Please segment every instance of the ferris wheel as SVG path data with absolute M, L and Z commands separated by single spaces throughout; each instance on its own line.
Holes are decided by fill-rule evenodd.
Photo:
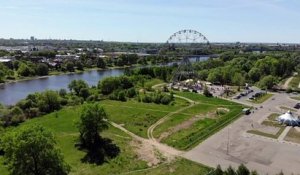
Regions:
M 203 50 L 208 49 L 210 48 L 210 44 L 206 36 L 205 36 L 201 33 L 195 30 L 187 29 L 183 30 L 181 30 L 173 34 L 168 38 L 166 42 L 160 50 L 159 53 L 161 55 L 166 55 L 170 56 L 170 55 L 183 57 L 186 56 L 190 55 L 197 50 Z
M 173 72 L 172 80 L 173 84 L 174 84 L 183 80 L 188 79 L 197 79 L 198 76 L 196 71 L 194 71 L 193 67 L 189 59 L 189 57 L 195 57 L 204 50 L 209 49 L 209 42 L 206 36 L 195 30 L 188 29 L 186 30 L 181 30 L 171 35 L 168 39 L 166 43 L 162 48 L 160 51 L 160 55 L 166 56 L 177 57 L 181 57 L 182 59 L 178 66 L 177 70 Z
M 195 30 L 188 29 L 186 30 L 181 30 L 173 34 L 168 38 L 167 43 L 170 44 L 201 44 L 208 45 L 209 43 L 208 39 L 202 34 L 199 32 Z

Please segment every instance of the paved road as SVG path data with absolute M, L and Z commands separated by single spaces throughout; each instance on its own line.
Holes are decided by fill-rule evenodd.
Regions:
M 259 137 L 245 132 L 254 128 L 270 114 L 274 112 L 285 112 L 279 110 L 277 106 L 287 106 L 291 107 L 295 105 L 296 101 L 292 100 L 285 94 L 276 94 L 272 97 L 276 99 L 274 100 L 270 99 L 262 104 L 263 108 L 260 108 L 248 116 L 243 116 L 239 119 L 216 134 L 212 136 L 196 147 L 183 155 L 186 158 L 209 166 L 216 167 L 219 163 L 222 167 L 226 168 L 231 165 L 236 168 L 239 164 L 243 163 L 252 170 L 256 170 L 262 174 L 274 174 L 278 173 L 282 170 L 286 174 L 300 174 L 300 146 L 297 144 L 291 144 L 273 139 L 268 139 L 263 137 Z

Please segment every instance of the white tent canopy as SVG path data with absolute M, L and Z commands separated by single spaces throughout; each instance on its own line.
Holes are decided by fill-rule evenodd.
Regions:
M 300 120 L 299 118 L 294 116 L 291 111 L 289 111 L 284 114 L 278 117 L 278 121 L 284 124 L 291 126 L 300 126 Z

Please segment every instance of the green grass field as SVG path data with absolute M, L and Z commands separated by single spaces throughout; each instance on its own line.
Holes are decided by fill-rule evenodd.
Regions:
M 147 162 L 140 160 L 134 149 L 131 145 L 132 138 L 123 132 L 111 126 L 108 130 L 104 131 L 101 135 L 108 138 L 112 139 L 114 143 L 120 147 L 121 151 L 120 155 L 100 166 L 82 163 L 80 160 L 85 153 L 76 149 L 74 146 L 77 140 L 79 134 L 75 124 L 78 120 L 82 109 L 84 105 L 81 106 L 67 107 L 59 111 L 43 116 L 29 120 L 23 123 L 19 127 L 26 125 L 41 125 L 47 128 L 55 134 L 58 146 L 61 150 L 67 163 L 71 165 L 72 169 L 70 175 L 77 175 L 112 174 L 151 174 L 155 175 L 174 174 L 206 174 L 210 169 L 202 165 L 198 164 L 182 159 L 177 159 L 173 162 L 160 164 L 156 167 L 148 168 Z M 189 128 L 178 131 L 161 141 L 176 148 L 185 150 L 194 146 L 221 129 L 240 116 L 242 106 L 236 103 L 216 98 L 209 98 L 193 93 L 177 93 L 177 94 L 194 100 L 199 103 L 192 107 L 173 115 L 155 130 L 154 135 L 158 135 L 172 127 L 177 125 L 187 120 L 196 115 L 206 114 L 204 115 L 213 114 L 219 107 L 228 109 L 230 111 L 214 118 L 202 118 L 191 125 Z M 130 131 L 142 137 L 147 138 L 147 129 L 158 120 L 168 114 L 189 105 L 188 101 L 175 97 L 175 101 L 168 105 L 160 105 L 152 103 L 142 103 L 132 100 L 125 102 L 106 100 L 99 102 L 104 108 L 108 115 L 109 120 L 122 125 Z M 8 175 L 7 168 L 2 164 L 4 159 L 0 156 L 0 169 L 1 175 Z
M 59 111 L 37 118 L 29 120 L 19 126 L 20 127 L 27 125 L 33 125 L 35 124 L 44 126 L 53 132 L 57 140 L 57 143 L 63 154 L 67 163 L 71 165 L 71 175 L 91 175 L 122 174 L 128 172 L 144 172 L 140 170 L 149 168 L 148 167 L 145 161 L 139 160 L 133 149 L 130 145 L 131 137 L 119 130 L 111 126 L 108 130 L 104 131 L 101 135 L 108 138 L 112 139 L 116 145 L 120 147 L 121 151 L 120 155 L 113 159 L 99 166 L 83 163 L 79 160 L 84 156 L 85 153 L 76 149 L 74 146 L 78 137 L 78 132 L 74 122 L 79 120 L 80 113 L 82 109 L 82 106 L 73 107 L 65 108 Z M 162 165 L 154 169 L 146 170 L 147 174 L 163 175 L 164 174 L 186 174 L 186 172 L 193 174 L 205 174 L 210 169 L 204 166 L 185 160 L 180 159 L 166 165 Z M 124 116 L 131 120 L 132 115 L 135 115 L 134 110 L 125 112 L 123 108 L 116 106 L 108 108 L 106 105 L 111 104 L 117 105 L 117 102 L 107 101 L 101 102 L 112 120 L 119 117 Z M 4 159 L 0 156 L 0 169 L 1 175 L 7 175 L 8 173 L 7 168 L 2 164 Z M 168 110 L 168 107 L 159 106 L 158 108 L 161 109 Z M 122 105 L 132 105 L 131 102 L 126 102 Z M 118 112 L 112 113 L 115 108 L 120 110 Z M 151 110 L 151 115 L 156 115 L 156 110 L 153 114 Z M 150 109 L 155 109 L 155 105 L 149 108 Z M 143 113 L 139 109 L 138 113 Z M 144 110 L 144 114 L 149 111 Z M 189 170 L 185 168 L 189 166 Z
M 101 102 L 105 109 L 109 115 L 109 120 L 110 120 L 118 124 L 123 124 L 125 128 L 134 133 L 142 137 L 147 138 L 147 129 L 158 120 L 169 113 L 187 105 L 185 100 L 180 99 L 176 98 L 174 105 L 160 105 L 152 103 L 141 103 L 133 100 L 125 102 L 106 100 Z
M 236 103 L 221 99 L 217 98 L 209 98 L 199 94 L 184 92 L 178 92 L 175 94 L 189 98 L 199 103 L 191 108 L 189 108 L 177 114 L 172 115 L 170 118 L 160 125 L 154 130 L 154 135 L 157 139 L 163 132 L 166 132 L 177 125 L 183 122 L 188 120 L 196 115 L 204 115 L 208 113 L 216 113 L 217 108 L 225 108 L 229 109 L 229 112 L 216 118 L 204 118 L 199 120 L 195 122 L 189 127 L 178 131 L 161 140 L 162 142 L 167 144 L 178 149 L 185 150 L 189 149 L 198 144 L 227 125 L 239 117 L 241 113 L 243 106 Z

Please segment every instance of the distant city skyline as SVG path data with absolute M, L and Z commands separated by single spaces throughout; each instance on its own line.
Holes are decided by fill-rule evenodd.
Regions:
M 294 0 L 284 1 L 286 0 L 205 0 L 201 1 L 193 0 L 153 0 L 149 1 L 143 0 L 116 0 L 112 1 L 94 0 L 22 0 L 0 0 L 1 4 L 0 9 L 0 13 L 1 19 L 0 38 L 5 38 L 28 39 L 32 36 L 39 39 L 65 39 L 88 40 L 120 41 L 123 42 L 165 42 L 171 34 L 182 29 L 193 29 L 198 31 L 205 35 L 212 42 L 242 42 L 265 43 L 300 43 L 300 23 L 298 22 L 300 18 L 300 1 Z

